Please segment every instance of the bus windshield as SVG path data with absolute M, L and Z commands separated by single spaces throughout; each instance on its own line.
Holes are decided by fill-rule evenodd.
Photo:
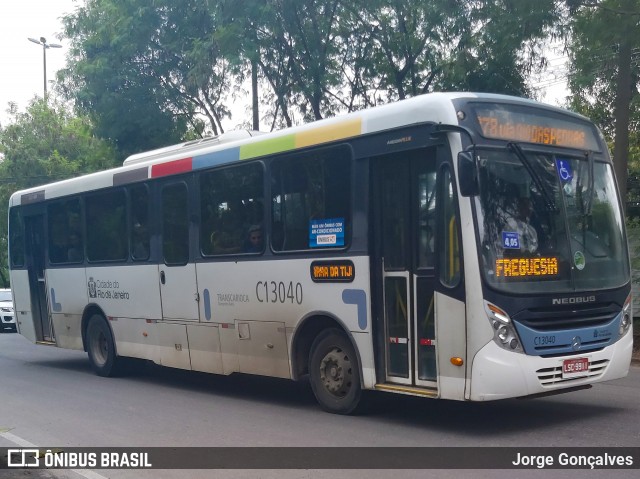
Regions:
M 628 255 L 623 233 L 623 218 L 617 200 L 615 183 L 611 166 L 588 155 L 580 157 L 523 150 L 518 144 L 510 143 L 505 149 L 478 150 L 480 194 L 476 199 L 476 217 L 481 247 L 481 264 L 485 280 L 494 288 L 515 293 L 537 293 L 545 291 L 569 292 L 617 287 L 624 284 L 629 274 Z

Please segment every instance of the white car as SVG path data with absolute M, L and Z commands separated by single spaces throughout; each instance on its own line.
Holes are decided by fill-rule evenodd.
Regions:
M 6 330 L 16 331 L 16 323 L 13 304 L 12 294 L 10 289 L 0 289 L 0 332 L 4 332 Z

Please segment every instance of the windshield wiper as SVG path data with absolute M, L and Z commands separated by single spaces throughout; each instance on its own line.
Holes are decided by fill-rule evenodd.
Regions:
M 595 191 L 594 190 L 594 185 L 595 181 L 594 176 L 594 161 L 591 152 L 586 152 L 585 156 L 588 165 L 587 178 L 587 183 L 586 188 L 582 183 L 582 175 L 580 171 L 582 168 L 582 162 L 579 163 L 579 167 L 576 188 L 576 192 L 579 197 L 580 201 L 581 214 L 585 217 L 591 216 L 592 212 L 593 200 Z
M 587 151 L 586 156 L 588 161 L 589 167 L 588 193 L 588 194 L 585 214 L 590 216 L 592 214 L 592 210 L 594 194 L 595 185 L 594 176 L 594 161 L 592 153 Z
M 518 143 L 510 142 L 506 145 L 517 157 L 526 169 L 544 198 L 546 204 L 546 208 L 549 212 L 555 210 L 554 202 L 550 196 L 538 174 L 534 170 L 529 160 Z

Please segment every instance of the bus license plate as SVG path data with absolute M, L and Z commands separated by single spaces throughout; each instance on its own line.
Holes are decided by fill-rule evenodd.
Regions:
M 572 378 L 577 377 L 584 376 L 588 375 L 589 369 L 589 361 L 587 357 L 582 358 L 568 359 L 563 361 L 562 372 L 562 378 Z

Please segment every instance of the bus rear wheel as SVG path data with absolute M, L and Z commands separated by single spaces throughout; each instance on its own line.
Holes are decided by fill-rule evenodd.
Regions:
M 311 348 L 309 368 L 310 376 L 310 381 L 314 394 L 320 405 L 326 411 L 338 414 L 351 414 L 359 404 L 361 396 L 360 377 L 359 367 L 356 353 L 350 341 L 338 329 L 329 329 L 320 334 L 314 341 Z
M 118 366 L 119 362 L 116 356 L 115 346 L 110 329 L 104 317 L 98 314 L 94 314 L 89 320 L 86 333 L 87 349 L 88 354 L 92 367 L 97 375 L 105 377 L 115 376 L 118 372 Z

